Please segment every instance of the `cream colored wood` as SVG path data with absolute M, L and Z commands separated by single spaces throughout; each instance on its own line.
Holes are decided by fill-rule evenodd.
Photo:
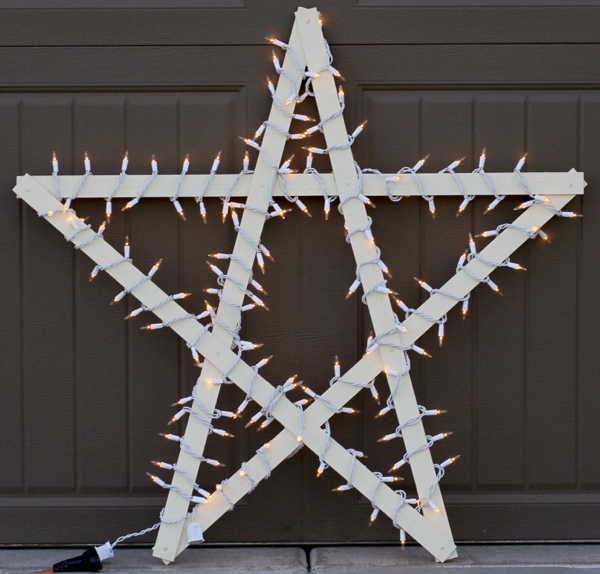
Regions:
M 75 215 L 62 211 L 62 204 L 31 178 L 25 178 L 14 188 L 15 192 L 38 212 L 55 211 L 54 216 L 45 218 L 65 236 L 70 235 L 73 229 L 69 222 Z M 427 549 L 440 560 L 445 560 L 454 548 L 454 543 L 407 504 L 398 512 L 397 519 L 415 539 L 424 539 Z M 285 426 L 294 439 L 301 430 L 304 443 L 316 453 L 320 453 L 325 437 L 324 431 L 311 424 L 299 429 L 298 410 L 286 397 L 282 397 L 273 408 L 272 415 Z M 196 345 L 197 350 L 211 361 L 219 371 L 224 372 L 238 359 L 213 333 L 206 332 Z M 99 265 L 106 265 L 121 258 L 121 254 L 100 237 L 81 250 Z M 332 438 L 325 458 L 331 467 L 347 478 L 352 456 Z M 124 262 L 106 271 L 125 288 L 129 288 L 145 275 L 132 264 Z M 144 305 L 151 306 L 163 300 L 167 295 L 149 279 L 143 283 L 131 293 Z M 351 483 L 368 498 L 377 481 L 376 476 L 357 461 Z M 382 484 L 377 491 L 375 501 L 388 516 L 392 516 L 401 499 L 387 485 Z M 201 331 L 200 323 L 194 319 L 187 319 L 172 324 L 171 328 L 187 342 L 194 342 Z M 265 406 L 275 388 L 258 374 L 254 382 L 252 396 L 259 405 Z M 240 360 L 228 376 L 246 392 L 254 370 Z M 174 300 L 152 312 L 164 322 L 186 313 Z M 379 362 L 373 359 L 364 362 L 358 370 L 361 379 L 370 377 L 381 368 Z M 76 245 L 80 245 L 95 235 L 91 229 L 82 231 L 72 242 Z M 335 392 L 328 394 L 335 408 L 343 405 L 335 402 Z M 368 366 L 375 367 L 369 372 L 363 369 Z M 318 406 L 323 412 L 323 405 L 319 402 Z
M 583 173 L 573 171 L 565 173 L 523 172 L 522 177 L 530 189 L 545 195 L 566 194 L 583 194 Z M 456 183 L 450 174 L 419 173 L 425 194 L 437 196 L 459 196 L 460 192 Z M 119 176 L 105 175 L 93 175 L 88 178 L 76 198 L 107 198 L 115 187 Z M 289 193 L 294 196 L 322 196 L 322 189 L 314 175 L 293 174 L 286 177 Z M 179 175 L 159 175 L 144 194 L 144 198 L 173 197 Z M 488 173 L 489 178 L 500 195 L 523 195 L 523 190 L 513 173 Z M 468 195 L 483 196 L 493 195 L 480 174 L 457 173 Z M 148 179 L 149 175 L 128 175 L 124 179 L 114 198 L 135 198 Z M 402 180 L 388 183 L 391 194 L 410 197 L 421 195 L 413 176 L 404 174 Z M 183 179 L 180 189 L 179 197 L 196 197 L 209 176 L 190 174 Z M 204 197 L 225 197 L 236 175 L 216 174 Z M 386 196 L 385 185 L 379 176 L 372 174 L 363 174 L 363 192 L 370 197 Z M 72 194 L 81 180 L 81 176 L 58 176 L 62 197 Z M 253 175 L 244 175 L 238 182 L 232 191 L 232 198 L 248 197 Z M 322 177 L 329 196 L 338 196 L 334 175 L 323 173 Z M 50 176 L 34 176 L 36 180 L 52 194 L 56 194 L 54 179 Z M 278 181 L 274 188 L 274 196 L 284 196 Z M 384 174 L 386 178 L 396 174 Z M 426 163 L 423 170 L 427 169 Z
M 328 64 L 324 40 L 316 9 L 307 10 L 299 8 L 296 14 L 296 21 L 299 26 L 309 71 L 316 72 Z M 337 183 L 341 201 L 355 194 L 358 190 L 358 178 L 351 149 L 333 149 L 329 155 Z M 389 296 L 378 292 L 373 292 L 366 297 L 375 334 L 379 335 L 388 332 L 395 327 L 395 320 Z M 320 117 L 326 118 L 338 111 L 340 107 L 333 75 L 328 70 L 312 81 Z M 410 457 L 410 465 L 420 498 L 427 498 L 429 488 L 436 480 L 436 473 L 430 451 L 426 449 Z M 405 375 L 401 380 L 394 402 L 399 423 L 419 416 L 418 405 L 409 375 Z M 343 206 L 346 227 L 351 231 L 369 225 L 365 205 L 359 198 L 351 198 Z M 425 517 L 452 540 L 452 535 L 439 486 L 431 497 L 439 511 L 434 511 L 427 505 L 423 510 Z M 354 131 L 346 128 L 342 114 L 323 124 L 327 146 L 347 144 L 348 133 Z M 360 232 L 351 235 L 350 241 L 357 263 L 378 259 L 375 247 L 368 239 L 365 233 Z M 405 427 L 402 433 L 407 453 L 428 443 L 421 419 L 415 424 Z M 399 349 L 381 345 L 380 350 L 385 368 L 402 373 L 406 368 L 404 353 Z M 360 267 L 360 275 L 364 292 L 368 291 L 374 286 L 385 281 L 382 271 L 376 263 Z M 392 343 L 400 344 L 399 332 L 386 338 Z M 395 387 L 396 377 L 387 377 L 391 391 Z M 425 538 L 416 538 L 417 542 L 426 547 L 431 543 Z M 449 558 L 455 558 L 455 552 Z
M 161 524 L 153 554 L 166 562 L 173 561 L 179 549 L 187 546 L 187 532 L 182 522 L 175 524 Z M 273 170 L 259 155 L 246 201 L 248 205 L 264 210 L 269 208 L 269 185 Z M 214 411 L 219 391 L 219 386 L 205 385 L 208 380 L 222 378 L 222 373 L 206 360 L 206 365 L 198 380 L 196 398 L 210 411 Z M 268 125 L 263 137 L 262 146 L 267 157 L 273 164 L 280 165 L 287 138 Z M 203 454 L 207 437 L 207 427 L 194 417 L 189 417 L 184 439 L 193 451 L 199 454 Z M 259 245 L 266 216 L 250 210 L 244 210 L 241 221 L 241 228 L 252 241 Z M 171 521 L 183 516 L 190 503 L 178 493 L 170 490 L 165 509 L 164 520 Z M 255 249 L 238 233 L 233 253 L 252 270 L 255 258 Z M 226 303 L 220 303 L 216 315 L 231 329 L 235 329 L 239 314 L 236 309 Z M 227 280 L 223 288 L 223 298 L 237 305 L 243 304 L 245 295 L 233 281 Z M 195 479 L 198 472 L 199 460 L 182 450 L 176 463 Z M 291 119 L 272 104 L 269 121 L 286 131 L 290 129 Z M 237 261 L 231 261 L 227 272 L 247 288 L 250 278 L 242 266 Z M 276 90 L 276 98 L 284 102 L 293 90 L 291 82 L 282 74 Z M 282 66 L 298 84 L 303 76 L 287 54 Z M 172 482 L 187 493 L 191 493 L 192 486 L 182 473 L 174 472 Z M 231 335 L 216 324 L 212 332 L 229 348 L 232 343 Z M 298 33 L 295 26 L 291 34 L 291 45 L 299 45 Z M 201 410 L 194 404 L 193 409 L 202 416 Z M 289 111 L 294 111 L 295 101 L 289 107 Z

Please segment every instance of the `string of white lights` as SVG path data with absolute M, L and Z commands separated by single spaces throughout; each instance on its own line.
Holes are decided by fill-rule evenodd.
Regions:
M 247 428 L 260 420 L 264 415 L 265 421 L 260 425 L 259 430 L 266 428 L 274 419 L 271 413 L 273 408 L 279 399 L 285 394 L 295 388 L 298 385 L 295 383 L 296 375 L 287 379 L 284 384 L 276 387 L 267 401 L 260 411 L 250 418 L 248 422 L 245 426 Z
M 59 168 L 59 164 L 56 156 L 56 152 L 53 150 L 52 167 L 52 174 L 54 181 L 58 200 L 62 203 L 62 200 L 59 183 L 58 178 Z
M 152 183 L 158 174 L 158 168 L 156 159 L 154 155 L 152 155 L 151 164 L 151 176 L 135 198 L 127 203 L 122 209 L 122 211 L 128 210 L 138 203 L 142 197 L 144 193 Z
M 202 219 L 206 224 L 206 209 L 204 203 L 204 197 L 207 190 L 218 169 L 220 162 L 221 151 L 219 151 L 215 159 L 212 164 L 210 172 L 206 182 L 203 188 L 199 194 L 196 198 L 196 202 L 198 203 Z
M 113 304 L 118 302 L 125 297 L 125 296 L 133 291 L 140 285 L 144 282 L 151 279 L 158 270 L 162 262 L 162 257 L 158 262 L 154 264 L 147 275 L 139 279 L 135 284 L 130 287 L 123 290 L 116 296 L 110 304 Z
M 87 152 L 85 152 L 84 161 L 85 172 L 72 195 L 65 201 L 64 207 L 65 211 L 69 209 L 73 200 L 75 199 L 85 182 L 92 173 L 91 170 L 91 163 L 89 158 Z
M 179 193 L 181 184 L 183 180 L 189 169 L 189 154 L 187 154 L 183 162 L 182 171 L 177 180 L 175 192 L 173 196 L 170 200 L 173 204 L 177 212 L 182 218 L 185 222 L 186 219 L 182 207 L 178 200 Z M 212 177 L 213 176 L 209 176 L 209 182 Z
M 455 457 L 452 457 L 439 464 L 434 464 L 434 468 L 437 470 L 436 477 L 432 485 L 428 489 L 426 496 L 418 499 L 416 509 L 419 510 L 426 506 L 430 507 L 437 512 L 442 512 L 439 508 L 431 499 L 438 485 L 445 473 L 445 468 L 446 468 L 460 458 L 460 454 Z
M 180 443 L 180 448 L 195 458 L 212 466 L 219 467 L 224 467 L 225 465 L 217 460 L 205 457 L 193 451 L 186 442 L 183 437 L 169 433 L 157 433 L 162 437 L 168 440 Z
M 489 205 L 484 213 L 484 215 L 494 209 L 506 196 L 503 196 L 498 193 L 492 184 L 487 174 L 484 169 L 486 158 L 486 148 L 483 148 L 482 154 L 479 159 L 479 163 L 477 168 L 472 172 L 481 174 L 485 182 L 489 188 L 492 192 L 495 198 Z
M 377 479 L 377 481 L 372 490 L 370 496 L 370 500 L 373 510 L 371 514 L 370 519 L 368 526 L 371 526 L 375 521 L 378 515 L 380 510 L 375 501 L 375 495 L 377 490 L 382 483 L 396 482 L 404 479 L 402 478 L 393 476 L 385 477 L 379 472 L 373 472 L 373 473 Z
M 436 441 L 446 438 L 454 433 L 451 432 L 443 432 L 445 433 L 440 433 L 434 436 L 426 435 L 427 443 L 419 446 L 409 452 L 405 453 L 402 459 L 394 464 L 388 472 L 391 472 L 397 470 L 405 464 L 410 462 L 409 458 L 413 455 L 424 450 L 431 448 Z
M 229 203 L 231 198 L 232 193 L 234 188 L 241 178 L 245 175 L 253 174 L 255 172 L 249 169 L 249 158 L 248 151 L 246 151 L 243 160 L 243 167 L 242 171 L 238 174 L 229 187 L 225 199 L 223 200 L 222 217 L 222 221 L 224 224 L 227 217 L 230 205 Z
M 429 210 L 433 218 L 435 218 L 436 209 L 433 195 L 427 195 L 425 192 L 421 181 L 417 174 L 417 173 L 424 164 L 429 157 L 428 153 L 424 158 L 419 160 L 412 168 L 408 167 L 404 167 L 400 169 L 397 173 L 399 174 L 410 173 L 418 186 L 421 197 L 428 202 Z
M 329 466 L 324 459 L 326 453 L 329 448 L 330 444 L 331 433 L 330 424 L 328 420 L 324 423 L 324 430 L 326 437 L 321 450 L 319 454 L 319 466 L 317 472 L 317 477 L 321 476 L 321 475 Z
M 107 222 L 108 221 L 104 221 L 99 227 L 97 232 L 90 238 L 83 242 L 74 246 L 76 250 L 78 250 L 89 245 L 94 241 L 102 236 L 106 228 Z M 77 220 L 71 220 L 74 222 Z M 77 233 L 80 231 L 78 229 Z
M 423 417 L 428 416 L 434 416 L 442 414 L 447 412 L 445 410 L 433 409 L 427 409 L 420 405 L 418 407 L 419 411 L 419 415 L 411 418 L 399 424 L 396 428 L 395 433 L 387 434 L 376 442 L 388 442 L 396 438 L 402 438 L 402 429 L 407 426 L 413 425 L 421 421 Z
M 312 153 L 308 152 L 306 160 L 306 167 L 303 173 L 313 175 L 317 180 L 320 184 L 324 199 L 324 207 L 325 219 L 327 220 L 329 216 L 331 204 L 337 198 L 334 196 L 329 196 L 327 192 L 326 185 L 318 171 L 312 165 L 313 157 Z
M 463 196 L 463 201 L 458 208 L 457 217 L 464 211 L 468 205 L 476 196 L 470 196 L 466 193 L 462 184 L 458 176 L 454 170 L 465 159 L 464 157 L 459 160 L 453 162 L 448 166 L 439 172 L 437 172 L 441 174 L 446 173 L 450 173 L 457 184 L 458 187 Z
M 113 190 L 106 200 L 106 218 L 109 223 L 112 213 L 112 200 L 117 191 L 126 175 L 128 164 L 128 153 L 126 150 L 124 158 L 122 162 L 121 171 L 119 175 L 118 180 Z

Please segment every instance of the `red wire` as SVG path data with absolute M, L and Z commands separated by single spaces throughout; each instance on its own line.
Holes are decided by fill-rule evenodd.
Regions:
M 50 570 L 38 571 L 32 574 L 41 574 L 52 573 L 55 571 L 52 569 L 48 569 Z

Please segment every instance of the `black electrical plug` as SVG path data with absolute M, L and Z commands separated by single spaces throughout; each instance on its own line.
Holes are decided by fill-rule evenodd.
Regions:
M 102 565 L 101 560 L 96 548 L 92 547 L 86 550 L 83 554 L 57 563 L 53 565 L 53 572 L 96 572 L 102 569 Z
M 48 570 L 39 571 L 35 574 L 42 574 L 56 572 L 96 572 L 102 570 L 102 561 L 114 557 L 113 548 L 110 542 L 106 542 L 103 546 L 89 547 L 83 554 L 57 563 L 53 565 L 52 569 Z

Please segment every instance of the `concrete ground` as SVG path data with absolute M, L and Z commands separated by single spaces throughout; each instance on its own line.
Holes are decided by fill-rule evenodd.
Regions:
M 212 574 L 247 574 L 251 572 L 274 574 L 303 574 L 308 572 L 326 574 L 430 574 L 440 572 L 444 574 L 507 574 L 507 569 L 534 574 L 560 574 L 581 569 L 590 574 L 600 574 L 600 544 L 558 544 L 554 545 L 496 545 L 458 546 L 459 558 L 444 564 L 436 564 L 426 551 L 416 546 L 402 547 L 324 547 L 311 549 L 308 559 L 303 548 L 285 547 L 213 548 L 190 548 L 183 553 L 176 563 L 168 566 L 152 558 L 150 549 L 116 549 L 115 558 L 105 562 L 103 572 L 110 574 L 123 574 L 145 572 L 158 572 Z M 22 574 L 48 569 L 56 562 L 81 553 L 82 549 L 8 549 L 0 550 L 0 574 Z

